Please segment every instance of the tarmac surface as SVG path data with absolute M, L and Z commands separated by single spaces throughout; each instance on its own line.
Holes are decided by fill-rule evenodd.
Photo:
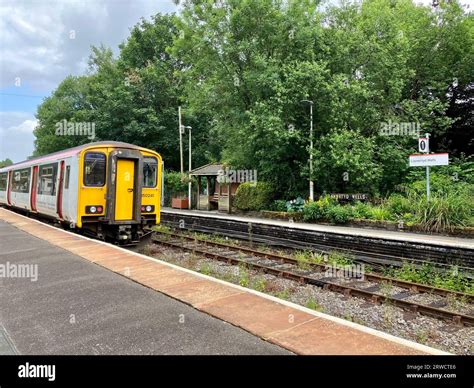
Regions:
M 0 354 L 253 354 L 272 354 L 276 355 L 291 354 L 287 350 L 267 342 L 237 327 L 197 310 L 192 307 L 87 261 L 82 258 L 22 231 L 0 219 L 0 270 L 4 270 L 4 277 L 0 278 Z M 24 278 L 14 277 L 19 275 L 19 264 L 28 265 L 21 270 Z

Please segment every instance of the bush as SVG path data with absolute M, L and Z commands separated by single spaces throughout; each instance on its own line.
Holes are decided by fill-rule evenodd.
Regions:
M 165 188 L 166 197 L 183 196 L 181 195 L 187 196 L 188 188 L 189 178 L 186 174 L 177 172 L 170 171 L 165 173 L 164 179 L 165 181 Z
M 339 224 L 344 224 L 346 223 L 353 218 L 353 212 L 351 206 L 334 205 L 330 207 L 329 207 L 327 211 L 327 216 L 328 220 L 332 223 Z
M 391 217 L 391 213 L 385 208 L 378 206 L 379 207 L 375 207 L 371 208 L 370 215 L 370 219 L 373 219 L 378 221 L 382 221 L 389 220 L 394 217 Z
M 275 200 L 271 206 L 271 210 L 273 211 L 280 212 L 286 212 L 287 209 L 286 204 L 287 202 L 284 200 Z
M 413 213 L 415 209 L 416 203 L 413 202 L 413 198 L 408 198 L 399 194 L 393 194 L 387 199 L 386 204 L 387 210 L 392 214 L 397 216 L 401 216 L 408 213 Z
M 286 203 L 286 211 L 291 212 L 302 212 L 304 208 L 305 202 L 303 198 L 299 197 L 295 199 L 287 202 Z
M 327 196 L 322 196 L 318 201 L 310 202 L 306 203 L 303 209 L 303 220 L 305 221 L 312 222 L 324 219 L 328 219 L 328 211 L 330 207 L 335 205 L 336 201 Z
M 439 231 L 452 230 L 454 226 L 467 226 L 471 219 L 474 206 L 472 197 L 465 193 L 452 193 L 448 194 L 436 194 L 431 196 L 429 203 L 425 196 L 419 196 L 417 202 L 416 217 L 416 221 L 421 224 L 423 230 L 439 232 Z
M 268 183 L 264 182 L 259 182 L 256 184 L 249 182 L 245 182 L 240 185 L 237 190 L 234 201 L 234 205 L 237 209 L 241 210 L 245 210 L 258 211 L 266 208 L 270 205 L 272 198 L 273 192 L 272 186 Z
M 361 202 L 356 202 L 356 203 L 353 207 L 352 212 L 353 210 L 353 216 L 354 218 L 363 219 L 369 219 L 371 215 L 371 207 L 369 204 Z

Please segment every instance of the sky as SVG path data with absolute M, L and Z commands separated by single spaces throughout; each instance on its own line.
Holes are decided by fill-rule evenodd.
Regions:
M 33 130 L 37 124 L 35 113 L 38 106 L 60 83 L 67 75 L 82 75 L 86 70 L 91 45 L 98 46 L 102 43 L 118 54 L 118 45 L 128 37 L 130 29 L 143 17 L 148 19 L 158 12 L 165 13 L 176 12 L 177 8 L 173 0 L 0 0 L 0 161 L 8 157 L 15 162 L 25 160 L 34 151 L 34 139 Z
M 37 123 L 35 113 L 38 106 L 60 83 L 67 75 L 82 75 L 86 70 L 91 46 L 99 46 L 101 43 L 118 53 L 118 45 L 128 37 L 130 29 L 143 17 L 147 19 L 158 12 L 164 13 L 177 12 L 178 8 L 172 0 L 0 0 L 0 161 L 8 157 L 15 162 L 25 160 L 34 150 L 34 139 L 33 131 Z M 463 0 L 460 2 L 474 8 L 474 0 Z M 431 0 L 418 0 L 419 3 L 431 4 Z

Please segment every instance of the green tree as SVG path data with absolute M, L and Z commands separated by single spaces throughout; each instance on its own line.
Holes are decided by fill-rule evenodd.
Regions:
M 142 20 L 132 28 L 128 39 L 122 44 L 117 58 L 105 47 L 92 47 L 89 72 L 83 76 L 66 78 L 37 111 L 39 126 L 36 130 L 36 155 L 90 141 L 86 138 L 55 137 L 54 126 L 59 120 L 95 122 L 98 140 L 120 140 L 156 149 L 161 153 L 168 168 L 179 170 L 179 156 L 177 106 L 183 106 L 184 123 L 193 127 L 194 167 L 217 159 L 237 168 L 257 169 L 260 180 L 270 183 L 280 197 L 307 196 L 309 145 L 309 105 L 300 102 L 305 99 L 314 100 L 315 182 L 318 191 L 366 191 L 385 193 L 408 179 L 407 156 L 417 149 L 414 136 L 380 136 L 381 125 L 389 121 L 419 124 L 421 132 L 431 132 L 431 148 L 436 151 L 449 151 L 455 158 L 470 154 L 474 142 L 472 117 L 474 41 L 474 18 L 461 7 L 459 1 L 441 1 L 438 7 L 421 6 L 412 0 L 369 0 L 320 5 L 319 0 L 188 0 L 182 2 L 180 15 L 156 15 L 149 20 Z M 344 172 L 348 173 L 349 181 L 341 180 Z
M 12 165 L 13 163 L 11 159 L 7 158 L 3 160 L 0 160 L 0 168 L 6 167 Z

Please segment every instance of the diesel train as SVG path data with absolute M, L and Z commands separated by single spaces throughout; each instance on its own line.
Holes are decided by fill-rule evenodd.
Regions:
M 66 227 L 105 240 L 125 244 L 132 244 L 138 242 L 149 226 L 160 223 L 160 209 L 162 190 L 163 163 L 160 155 L 154 151 L 127 143 L 107 141 L 86 144 L 4 167 L 0 169 L 0 205 L 57 221 Z

